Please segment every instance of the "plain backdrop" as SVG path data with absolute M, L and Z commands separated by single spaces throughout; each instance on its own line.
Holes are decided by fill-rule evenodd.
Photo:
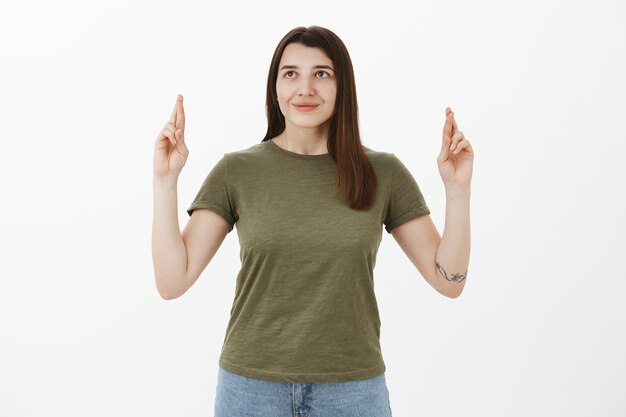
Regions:
M 476 1 L 416 2 L 312 1 L 214 2 L 109 0 L 105 2 L 35 1 L 4 3 L 0 7 L 0 124 L 2 140 L 0 171 L 0 415 L 10 417 L 111 417 L 212 416 L 219 357 L 240 265 L 237 235 L 231 232 L 198 281 L 180 299 L 162 300 L 155 287 L 151 254 L 153 146 L 158 132 L 168 120 L 178 94 L 184 94 L 187 119 L 186 140 L 191 153 L 178 181 L 178 207 L 181 231 L 189 218 L 185 211 L 211 168 L 223 154 L 258 144 L 265 134 L 265 87 L 271 55 L 282 36 L 296 26 L 322 25 L 336 32 L 348 47 L 355 69 L 362 143 L 376 150 L 395 153 L 411 171 L 423 192 L 440 233 L 444 228 L 445 192 L 436 166 L 447 105 L 475 150 L 471 205 L 472 253 L 465 290 L 459 299 L 448 299 L 431 288 L 384 229 L 374 274 L 382 323 L 381 341 L 394 417 L 626 416 L 625 198 L 624 119 L 626 108 L 626 6 L 621 1 Z

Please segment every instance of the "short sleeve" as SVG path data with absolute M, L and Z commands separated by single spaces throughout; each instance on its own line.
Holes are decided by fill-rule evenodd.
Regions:
M 430 211 L 418 186 L 413 176 L 403 163 L 392 153 L 392 176 L 389 196 L 386 214 L 384 221 L 386 231 L 390 233 L 392 229 L 412 219 L 425 214 L 430 214 Z
M 206 177 L 193 201 L 187 210 L 190 217 L 194 210 L 200 208 L 210 209 L 225 219 L 229 225 L 228 233 L 233 230 L 237 217 L 233 208 L 233 204 L 229 188 L 227 172 L 227 155 L 225 155 L 219 160 Z

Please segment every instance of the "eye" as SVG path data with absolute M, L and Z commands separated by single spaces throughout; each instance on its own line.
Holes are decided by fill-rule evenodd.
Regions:
M 284 75 L 285 75 L 286 78 L 294 78 L 288 75 L 296 72 L 293 72 L 295 71 L 290 70 L 288 71 L 286 71 Z
M 317 74 L 326 74 L 323 76 L 318 78 L 326 78 L 330 76 L 330 74 L 328 72 L 321 70 L 316 73 Z

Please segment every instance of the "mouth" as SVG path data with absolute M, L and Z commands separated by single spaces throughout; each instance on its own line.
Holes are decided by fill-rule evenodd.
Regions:
M 317 105 L 295 105 L 295 104 L 293 105 L 297 110 L 302 111 L 311 111 L 317 108 L 319 106 Z

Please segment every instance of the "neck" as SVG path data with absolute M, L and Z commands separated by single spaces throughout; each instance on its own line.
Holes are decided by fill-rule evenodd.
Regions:
M 308 155 L 328 154 L 327 142 L 328 134 L 328 126 L 323 127 L 319 126 L 310 128 L 295 127 L 287 125 L 284 131 L 277 137 L 279 146 L 289 151 L 296 153 Z

